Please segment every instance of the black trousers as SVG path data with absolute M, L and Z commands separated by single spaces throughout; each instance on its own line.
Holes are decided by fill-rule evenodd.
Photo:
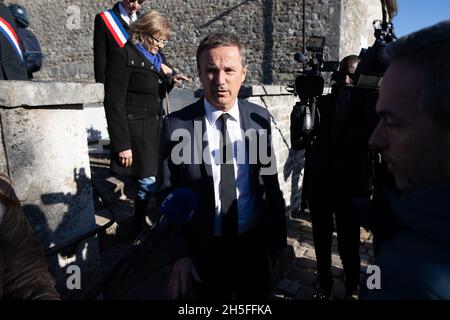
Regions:
M 313 235 L 319 278 L 320 287 L 323 289 L 331 289 L 333 278 L 331 271 L 332 235 L 334 230 L 333 216 L 336 221 L 338 250 L 343 265 L 345 277 L 345 289 L 350 292 L 356 289 L 359 284 L 360 278 L 360 258 L 359 254 L 360 234 L 359 217 L 350 199 L 334 201 L 328 201 L 324 199 L 321 201 L 314 201 L 310 203 L 310 208 L 312 221 Z
M 229 300 L 233 299 L 242 300 L 269 300 L 270 286 L 268 253 L 263 243 L 262 235 L 259 230 L 255 228 L 240 235 L 237 239 L 233 240 L 225 239 L 221 237 L 212 237 L 210 241 L 206 241 L 200 245 L 192 256 L 202 282 L 200 283 L 194 283 L 194 290 L 196 294 L 200 299 L 211 300 Z

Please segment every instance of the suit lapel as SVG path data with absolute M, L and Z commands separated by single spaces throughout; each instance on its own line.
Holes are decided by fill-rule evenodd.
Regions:
M 253 150 L 250 148 L 250 144 L 258 146 L 259 142 L 259 136 L 258 132 L 253 133 L 249 134 L 245 134 L 247 131 L 252 129 L 257 130 L 254 124 L 252 126 L 250 115 L 250 109 L 245 100 L 238 100 L 240 116 L 241 127 L 244 133 L 245 145 L 245 149 L 247 153 L 248 153 L 246 157 L 249 162 L 252 156 L 257 156 L 257 163 L 249 163 L 250 181 L 250 189 L 255 190 L 256 181 L 258 177 L 259 157 L 258 155 L 252 155 L 248 154 Z M 250 139 L 256 139 L 256 141 L 250 141 Z
M 244 100 L 238 100 L 239 110 L 240 115 L 241 127 L 244 132 L 250 128 L 250 122 L 249 109 L 247 108 Z
M 212 168 L 210 163 L 206 163 L 203 158 L 203 151 L 209 149 L 209 144 L 207 140 L 203 140 L 203 135 L 206 135 L 206 121 L 203 97 L 195 104 L 195 113 L 193 116 L 194 145 L 194 159 L 198 164 L 200 160 L 203 168 L 206 171 L 206 176 L 212 179 Z

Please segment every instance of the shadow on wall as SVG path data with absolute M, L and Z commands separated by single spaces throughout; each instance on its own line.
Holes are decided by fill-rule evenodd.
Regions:
M 43 205 L 66 205 L 67 209 L 62 215 L 62 220 L 58 217 L 53 217 L 45 214 L 38 205 L 24 205 L 23 209 L 31 225 L 39 238 L 45 252 L 53 246 L 59 246 L 65 244 L 79 234 L 73 234 L 72 230 L 76 228 L 80 230 L 78 233 L 84 232 L 92 227 L 88 226 L 86 221 L 80 221 L 80 214 L 86 205 L 86 199 L 90 199 L 90 180 L 86 175 L 85 168 L 80 168 L 78 173 L 76 169 L 73 170 L 74 177 L 77 187 L 75 194 L 53 193 L 41 195 L 41 200 Z M 89 265 L 98 265 L 98 254 L 95 239 L 91 238 L 81 242 L 77 245 L 62 252 L 48 256 L 49 269 L 56 281 L 56 288 L 63 299 L 78 299 L 84 294 L 85 290 L 89 287 L 88 283 L 92 281 L 96 275 L 97 270 L 93 270 Z M 79 266 L 81 271 L 79 280 L 69 277 L 73 274 L 71 266 Z M 58 225 L 54 230 L 49 226 L 53 224 L 47 219 L 56 219 L 61 220 Z M 76 285 L 78 280 L 80 285 Z M 80 227 L 80 224 L 86 225 Z
M 264 24 L 263 28 L 264 36 L 264 48 L 262 64 L 263 75 L 262 80 L 262 84 L 273 84 L 273 49 L 274 45 L 273 36 L 273 32 L 274 28 L 273 23 L 273 7 L 274 5 L 273 0 L 263 0 L 263 14 Z
M 290 206 L 286 209 L 291 215 L 299 212 L 301 208 L 301 195 L 302 191 L 299 185 L 301 173 L 304 167 L 305 160 L 304 155 L 304 150 L 300 151 L 296 151 L 291 148 L 280 126 L 276 120 L 270 112 L 269 108 L 267 103 L 263 97 L 261 97 L 261 101 L 269 113 L 270 115 L 271 121 L 282 139 L 283 143 L 289 151 L 288 158 L 287 158 L 283 168 L 283 177 L 285 182 L 291 175 L 291 191 Z
M 214 23 L 220 20 L 224 17 L 230 14 L 237 9 L 242 6 L 250 2 L 257 1 L 255 0 L 246 0 L 238 4 L 231 8 L 226 10 L 207 22 L 202 25 L 195 27 L 198 29 L 202 29 L 207 28 L 213 24 Z

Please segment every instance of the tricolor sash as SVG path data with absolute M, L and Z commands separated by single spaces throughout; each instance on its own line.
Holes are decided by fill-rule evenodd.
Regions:
M 14 49 L 16 53 L 19 58 L 19 60 L 23 61 L 23 58 L 22 51 L 19 44 L 19 39 L 16 33 L 12 27 L 7 21 L 0 17 L 0 32 L 2 32 L 6 38 L 10 43 Z
M 100 13 L 100 15 L 108 29 L 116 41 L 119 47 L 123 48 L 128 39 L 128 34 L 121 23 L 119 19 L 113 10 L 108 10 Z

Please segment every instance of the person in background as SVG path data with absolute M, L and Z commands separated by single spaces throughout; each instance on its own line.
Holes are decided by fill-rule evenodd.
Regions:
M 145 0 L 123 0 L 116 3 L 112 9 L 101 12 L 95 16 L 94 27 L 94 38 L 93 42 L 94 58 L 94 66 L 95 82 L 105 83 L 106 70 L 109 62 L 109 58 L 113 50 L 124 46 L 129 37 L 130 31 L 130 25 L 136 20 L 139 15 L 139 11 L 142 5 Z
M 20 203 L 11 185 L 10 179 L 5 175 L 0 172 L 0 299 L 31 300 L 56 300 L 60 299 L 59 294 L 56 292 L 54 280 L 48 271 L 48 264 L 38 238 L 29 224 L 25 215 L 21 208 Z
M 327 300 L 332 298 L 333 286 L 333 276 L 331 269 L 332 242 L 334 229 L 334 220 L 336 224 L 338 250 L 343 266 L 345 277 L 345 299 L 356 299 L 358 295 L 358 289 L 360 278 L 360 264 L 359 247 L 360 237 L 359 216 L 352 203 L 353 198 L 364 195 L 368 192 L 367 186 L 368 178 L 364 160 L 360 157 L 366 155 L 368 150 L 367 143 L 368 137 L 360 139 L 362 145 L 355 140 L 359 134 L 355 128 L 364 125 L 355 120 L 357 112 L 352 108 L 353 75 L 359 62 L 358 55 L 349 55 L 340 62 L 339 70 L 333 73 L 332 78 L 335 82 L 330 94 L 319 97 L 317 102 L 316 119 L 312 133 L 303 138 L 308 141 L 305 153 L 305 177 L 303 185 L 303 199 L 308 201 L 312 223 L 314 246 L 317 259 L 317 266 L 319 282 L 319 287 L 313 298 L 319 300 Z
M 19 43 L 16 29 L 16 25 L 10 11 L 6 5 L 0 2 L 0 80 L 28 80 L 27 71 L 24 61 L 22 50 Z
M 28 28 L 29 24 L 29 13 L 27 9 L 17 4 L 11 4 L 9 8 L 17 26 L 17 33 L 22 50 L 24 60 L 27 70 L 28 78 L 31 80 L 33 77 L 33 73 L 38 72 L 42 68 L 43 56 L 41 48 L 38 40 L 34 33 Z
M 360 297 L 364 299 L 445 299 L 450 300 L 450 101 L 450 19 L 441 23 L 406 36 L 388 46 L 384 53 L 384 58 L 391 63 L 384 75 L 376 108 L 380 120 L 371 137 L 369 143 L 374 150 L 381 153 L 395 179 L 396 185 L 404 194 L 387 200 L 383 207 L 388 213 L 381 211 L 377 213 L 382 216 L 393 216 L 401 227 L 380 245 L 374 264 L 378 266 L 380 286 L 370 289 L 364 286 Z M 392 219 L 387 219 L 384 224 L 392 224 Z
M 164 112 L 162 101 L 175 84 L 179 84 L 184 80 L 190 80 L 184 75 L 174 73 L 172 69 L 165 64 L 160 52 L 167 44 L 170 33 L 170 28 L 168 20 L 156 11 L 150 11 L 137 19 L 131 26 L 131 33 L 130 38 L 123 48 L 116 48 L 112 53 L 106 70 L 105 87 L 105 99 L 104 103 L 111 145 L 111 170 L 114 174 L 131 176 L 136 179 L 137 187 L 137 195 L 135 199 L 134 208 L 133 237 L 136 237 L 145 226 L 145 217 L 148 205 L 155 188 L 156 177 L 158 172 L 158 157 L 161 123 Z

